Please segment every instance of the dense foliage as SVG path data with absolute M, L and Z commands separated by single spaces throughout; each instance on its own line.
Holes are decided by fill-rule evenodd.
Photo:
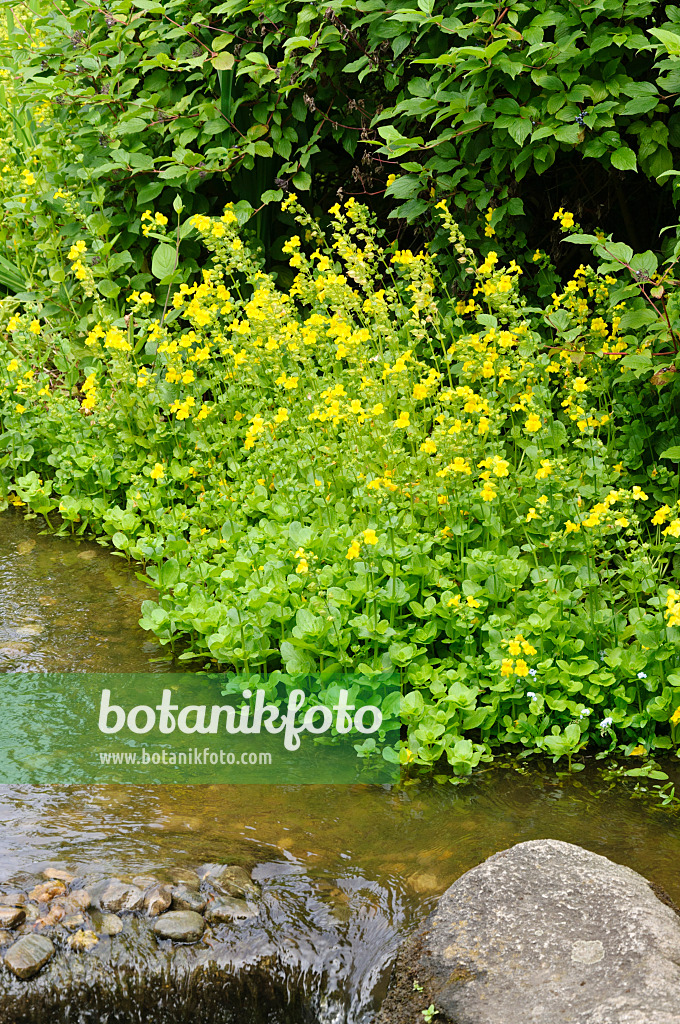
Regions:
M 160 598 L 144 605 L 142 622 L 187 661 L 232 672 L 234 689 L 258 671 L 279 698 L 302 680 L 321 696 L 342 673 L 365 695 L 386 681 L 400 682 L 404 740 L 385 756 L 422 767 L 445 763 L 460 777 L 503 749 L 571 758 L 583 748 L 644 756 L 676 746 L 680 709 L 680 593 L 674 587 L 680 526 L 678 399 L 680 284 L 673 276 L 677 234 L 641 253 L 618 238 L 637 234 L 637 204 L 618 187 L 626 174 L 650 180 L 672 169 L 678 118 L 672 108 L 680 10 L 660 3 L 557 5 L 419 4 L 390 9 L 380 0 L 349 6 L 122 2 L 43 9 L 33 0 L 30 13 L 14 7 L 0 116 L 0 279 L 8 294 L 0 303 L 0 504 L 14 505 L 61 533 L 90 531 L 139 567 Z M 623 224 L 611 233 L 586 187 L 575 213 L 566 206 L 558 179 L 544 192 L 535 177 L 554 170 L 613 189 Z M 547 210 L 553 249 L 575 270 L 564 277 L 546 249 L 523 244 Z M 346 194 L 378 193 L 377 213 Z M 660 775 L 650 760 L 631 773 Z

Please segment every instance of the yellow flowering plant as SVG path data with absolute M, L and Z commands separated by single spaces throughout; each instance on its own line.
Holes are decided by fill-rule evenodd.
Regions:
M 680 703 L 680 606 L 669 571 L 680 537 L 677 473 L 653 477 L 619 441 L 629 427 L 617 358 L 611 360 L 612 322 L 601 313 L 610 285 L 589 268 L 576 275 L 590 286 L 587 338 L 557 331 L 554 317 L 566 306 L 578 318 L 574 287 L 539 311 L 527 305 L 518 264 L 469 249 L 447 209 L 439 211 L 452 245 L 468 271 L 468 295 L 449 296 L 433 254 L 387 245 L 369 212 L 351 199 L 332 208 L 326 234 L 291 194 L 284 203 L 298 227 L 286 248 L 293 277 L 285 289 L 244 240 L 240 212 L 229 204 L 219 217 L 191 216 L 178 226 L 177 241 L 199 236 L 211 260 L 194 279 L 159 284 L 157 294 L 133 289 L 125 311 L 106 303 L 73 344 L 51 323 L 47 362 L 35 358 L 47 345 L 42 320 L 6 302 L 0 342 L 0 420 L 7 447 L 0 460 L 4 505 L 19 502 L 59 532 L 94 532 L 120 555 L 139 563 L 160 600 L 143 604 L 142 624 L 175 650 L 177 658 L 234 672 L 275 671 L 283 685 L 351 672 L 360 680 L 393 678 L 401 682 L 407 739 L 387 756 L 418 767 L 446 761 L 459 777 L 506 747 L 577 761 L 584 744 L 601 751 L 668 748 L 676 741 L 671 717 Z M 608 324 L 593 352 L 593 312 Z M 86 251 L 76 241 L 67 256 L 73 268 Z

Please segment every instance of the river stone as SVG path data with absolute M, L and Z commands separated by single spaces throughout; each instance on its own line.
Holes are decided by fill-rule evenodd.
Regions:
M 47 903 L 56 897 L 66 894 L 66 886 L 63 881 L 55 879 L 36 885 L 29 894 L 29 899 L 39 903 Z
M 91 905 L 90 895 L 86 889 L 78 889 L 73 891 L 66 896 L 57 901 L 64 908 L 67 913 L 73 913 L 80 910 L 87 910 Z
M 89 891 L 90 898 L 95 906 L 102 911 L 117 912 L 139 910 L 144 904 L 144 893 L 138 887 L 124 883 L 116 878 L 94 884 Z
M 8 945 L 16 939 L 16 936 L 9 931 L 5 930 L 0 930 L 0 948 Z
M 200 879 L 198 874 L 194 871 L 190 869 L 175 868 L 170 871 L 169 876 L 176 885 L 189 889 L 198 890 L 200 886 Z
M 659 900 L 646 879 L 634 871 L 574 845 L 554 840 L 524 842 L 494 855 L 459 878 L 440 899 L 433 912 L 399 952 L 388 993 L 375 1024 L 402 1024 L 421 1019 L 422 1008 L 434 1004 L 438 1021 L 459 1024 L 614 1024 L 680 1024 L 680 919 L 672 908 Z
M 251 879 L 250 875 L 242 866 L 226 865 L 206 865 L 204 869 L 203 880 L 209 884 L 218 891 L 228 896 L 241 897 L 248 895 L 259 896 L 259 889 Z
M 71 883 L 75 880 L 76 876 L 66 870 L 55 867 L 45 869 L 42 873 L 45 878 L 51 880 L 60 880 L 67 884 Z
M 69 947 L 75 951 L 82 952 L 86 951 L 98 944 L 99 938 L 96 933 L 90 930 L 84 930 L 80 929 L 72 935 L 67 940 Z
M 168 909 L 173 901 L 173 894 L 171 888 L 165 885 L 157 884 L 145 893 L 144 898 L 144 905 L 150 917 L 156 917 Z
M 159 880 L 155 876 L 149 875 L 137 875 L 132 880 L 132 884 L 143 890 L 147 890 L 159 884 Z
M 178 886 L 172 890 L 172 910 L 190 910 L 200 914 L 205 910 L 206 904 L 206 899 L 196 890 L 182 886 Z
M 120 933 L 123 929 L 123 922 L 114 914 L 103 914 L 98 929 L 100 935 L 112 937 Z
M 230 922 L 234 920 L 251 918 L 258 916 L 256 911 L 250 908 L 245 901 L 237 898 L 229 897 L 223 897 L 215 900 L 211 902 L 206 913 L 206 918 L 210 923 L 215 924 Z
M 55 948 L 50 940 L 45 935 L 31 934 L 22 937 L 8 949 L 3 958 L 4 964 L 19 978 L 24 980 L 33 976 L 45 965 L 55 952 Z
M 168 939 L 179 942 L 195 942 L 202 936 L 205 925 L 201 915 L 192 911 L 171 911 L 159 917 L 153 927 L 154 932 L 161 938 Z
M 86 923 L 85 915 L 81 912 L 79 912 L 66 917 L 59 923 L 69 931 L 75 931 L 83 928 Z
M 0 928 L 5 929 L 12 929 L 23 923 L 26 918 L 26 913 L 23 908 L 6 906 L 7 907 L 0 907 Z
M 24 893 L 18 892 L 0 895 L 0 906 L 7 906 L 16 907 L 25 905 L 28 898 Z

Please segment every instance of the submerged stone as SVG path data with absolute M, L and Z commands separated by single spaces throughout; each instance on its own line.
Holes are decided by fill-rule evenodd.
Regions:
M 124 883 L 115 878 L 94 884 L 88 892 L 93 905 L 103 911 L 116 912 L 131 912 L 140 909 L 144 902 L 144 893 L 136 886 Z
M 172 890 L 172 910 L 190 910 L 200 914 L 205 910 L 206 904 L 206 899 L 196 890 L 182 886 L 178 886 Z
M 108 913 L 102 915 L 98 930 L 101 935 L 113 937 L 123 931 L 123 923 L 120 918 L 113 914 Z
M 170 939 L 176 942 L 194 942 L 201 938 L 206 924 L 200 914 L 192 911 L 171 911 L 160 916 L 154 925 L 153 930 L 160 938 Z
M 150 917 L 156 917 L 168 909 L 173 901 L 173 894 L 171 888 L 165 885 L 156 884 L 144 894 L 144 905 Z
M 23 980 L 27 979 L 38 973 L 54 954 L 55 948 L 53 944 L 46 936 L 35 934 L 22 936 L 3 956 L 3 962 L 14 975 Z
M 258 916 L 257 911 L 253 909 L 243 900 L 232 897 L 222 897 L 211 902 L 206 913 L 206 919 L 212 924 L 226 923 L 235 920 L 243 920 Z
M 436 1008 L 436 1021 L 460 1024 L 572 1024 L 680 1024 L 680 916 L 657 898 L 648 880 L 632 870 L 572 844 L 551 840 L 528 841 L 496 854 L 458 879 L 442 896 L 431 915 L 400 949 L 388 992 L 375 1024 L 402 1024 L 422 1019 L 422 1010 L 431 1004 Z
M 252 880 L 248 871 L 241 866 L 229 865 L 205 865 L 203 871 L 203 880 L 219 892 L 227 896 L 242 897 L 248 895 L 259 896 L 259 888 Z
M 70 936 L 67 941 L 70 948 L 76 951 L 86 951 L 98 944 L 99 938 L 96 933 L 91 930 L 86 930 L 80 929 Z

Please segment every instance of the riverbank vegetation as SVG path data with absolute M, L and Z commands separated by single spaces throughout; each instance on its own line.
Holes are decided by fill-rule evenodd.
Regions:
M 2 99 L 0 232 L 3 238 L 0 356 L 0 498 L 64 533 L 90 533 L 135 564 L 159 594 L 142 607 L 142 623 L 189 663 L 248 677 L 259 672 L 282 694 L 302 681 L 318 692 L 343 673 L 366 689 L 399 679 L 404 740 L 384 757 L 425 767 L 447 764 L 460 777 L 501 751 L 542 752 L 579 768 L 579 750 L 642 757 L 632 773 L 662 776 L 648 757 L 675 748 L 680 735 L 680 588 L 676 582 L 680 525 L 678 387 L 680 310 L 673 229 L 640 254 L 611 209 L 596 221 L 593 202 L 567 207 L 568 189 L 554 186 L 555 208 L 528 216 L 512 183 L 566 160 L 620 182 L 637 167 L 672 213 L 671 165 L 674 116 L 659 92 L 677 72 L 680 37 L 657 14 L 665 4 L 642 4 L 625 45 L 641 48 L 642 92 L 623 76 L 616 104 L 562 66 L 558 86 L 533 75 L 513 92 L 512 61 L 557 45 L 543 39 L 540 16 L 517 4 L 483 30 L 456 4 L 445 19 L 422 2 L 380 22 L 381 3 L 360 4 L 364 20 L 350 29 L 343 7 L 306 5 L 305 36 L 286 37 L 262 4 L 226 4 L 209 14 L 197 5 L 118 2 L 103 11 L 13 8 Z M 369 76 L 371 110 L 356 115 L 375 158 L 370 186 L 355 174 L 353 195 L 344 181 L 315 185 L 314 153 L 348 141 L 329 112 L 318 119 L 322 90 Z M 482 92 L 494 118 L 478 113 L 480 138 L 509 135 L 498 157 L 480 152 L 473 182 L 465 123 L 442 140 L 423 126 L 415 142 L 398 116 L 431 126 L 434 117 L 456 122 L 462 84 Z M 602 14 L 588 24 L 591 68 L 610 66 L 610 23 Z M 426 58 L 414 50 L 432 32 L 461 38 Z M 370 49 L 349 68 L 335 64 L 352 40 Z M 382 102 L 373 71 L 396 77 Z M 420 59 L 437 65 L 425 97 Z

